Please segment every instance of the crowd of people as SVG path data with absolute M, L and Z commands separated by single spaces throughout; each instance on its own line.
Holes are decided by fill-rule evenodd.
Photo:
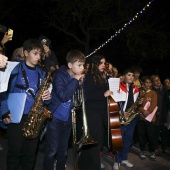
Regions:
M 29 39 L 24 41 L 23 45 L 14 51 L 11 61 L 19 61 L 10 74 L 8 85 L 8 90 L 0 93 L 0 121 L 6 126 L 7 130 L 8 149 L 7 156 L 7 170 L 17 170 L 21 169 L 30 170 L 34 169 L 35 160 L 41 134 L 33 139 L 26 138 L 23 134 L 23 127 L 28 120 L 28 117 L 32 108 L 37 100 L 38 93 L 42 94 L 39 99 L 44 105 L 36 112 L 40 112 L 46 108 L 52 113 L 52 118 L 47 120 L 46 124 L 45 141 L 45 147 L 43 165 L 43 170 L 54 170 L 55 161 L 57 170 L 65 170 L 68 146 L 72 130 L 72 108 L 74 108 L 73 95 L 78 93 L 79 86 L 83 87 L 87 122 L 90 134 L 96 143 L 82 146 L 78 149 L 79 157 L 77 164 L 79 170 L 99 170 L 104 167 L 101 161 L 101 150 L 105 145 L 108 149 L 108 154 L 114 151 L 109 147 L 104 144 L 104 134 L 108 123 L 107 98 L 115 94 L 109 88 L 108 78 L 120 78 L 119 93 L 125 95 L 125 99 L 117 102 L 119 111 L 120 121 L 120 127 L 122 139 L 122 148 L 112 155 L 113 162 L 113 170 L 119 170 L 121 166 L 133 167 L 133 163 L 128 159 L 128 154 L 133 144 L 138 145 L 140 152 L 139 157 L 144 160 L 148 152 L 150 160 L 155 160 L 160 154 L 159 145 L 161 141 L 161 152 L 170 156 L 170 152 L 168 149 L 170 142 L 170 78 L 165 79 L 164 86 L 161 82 L 159 75 L 149 75 L 140 76 L 143 69 L 136 67 L 125 68 L 121 74 L 115 66 L 110 62 L 108 62 L 105 56 L 98 54 L 93 54 L 87 64 L 84 54 L 78 50 L 71 50 L 66 55 L 67 66 L 60 66 L 54 51 L 50 49 L 50 45 L 51 41 L 45 36 L 41 36 L 37 39 Z M 25 93 L 27 97 L 24 106 L 23 114 L 20 123 L 11 123 L 12 118 L 12 113 L 9 109 L 8 96 L 11 93 Z M 4 71 L 9 59 L 5 55 L 5 45 L 8 41 L 8 35 L 5 34 L 0 44 L 0 68 Z M 50 88 L 45 86 L 43 83 L 50 69 L 51 75 L 51 84 Z M 138 114 L 133 117 L 129 111 L 136 105 Z M 127 124 L 121 123 L 126 121 L 132 116 L 132 120 Z M 4 148 L 0 144 L 0 150 Z

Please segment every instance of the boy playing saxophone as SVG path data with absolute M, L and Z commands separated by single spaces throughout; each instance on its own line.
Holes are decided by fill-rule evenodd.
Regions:
M 36 97 L 46 73 L 41 67 L 37 66 L 39 60 L 42 52 L 42 45 L 35 39 L 29 39 L 24 42 L 23 47 L 24 53 L 26 60 L 20 63 L 15 67 L 11 73 L 8 86 L 8 91 L 4 94 L 2 98 L 1 107 L 2 119 L 4 123 L 8 125 L 7 130 L 8 142 L 7 165 L 7 170 L 12 170 L 10 169 L 16 170 L 23 169 L 32 170 L 34 166 L 36 155 L 37 146 L 39 138 L 37 137 L 34 139 L 28 139 L 23 136 L 23 126 L 27 119 L 29 112 L 35 101 Z M 23 114 L 20 123 L 10 123 L 13 118 L 8 107 L 7 98 L 9 92 L 12 93 L 26 93 L 26 99 Z M 48 100 L 51 98 L 49 90 L 45 90 L 42 95 L 42 100 L 48 104 Z M 17 104 L 16 107 L 20 107 Z

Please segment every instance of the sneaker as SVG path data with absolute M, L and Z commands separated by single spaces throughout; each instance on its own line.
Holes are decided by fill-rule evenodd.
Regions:
M 146 159 L 146 152 L 145 151 L 141 151 L 140 156 L 141 159 Z
M 119 165 L 120 167 L 119 163 L 115 162 L 114 161 L 113 170 L 119 170 Z
M 132 149 L 139 150 L 139 144 L 134 144 L 133 146 L 132 144 Z
M 128 161 L 129 160 L 125 160 L 121 162 L 121 165 L 126 166 L 130 168 L 133 167 L 133 164 Z
M 104 165 L 101 161 L 101 169 L 106 167 Z
M 156 158 L 155 153 L 154 152 L 150 152 L 150 155 L 149 156 L 151 160 L 155 160 Z

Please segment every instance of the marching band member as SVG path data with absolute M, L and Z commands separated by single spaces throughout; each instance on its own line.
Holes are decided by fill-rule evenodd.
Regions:
M 20 62 L 12 71 L 10 77 L 8 87 L 8 92 L 4 93 L 1 99 L 1 111 L 3 123 L 7 125 L 8 150 L 7 157 L 7 170 L 11 170 L 28 169 L 30 170 L 33 169 L 35 161 L 38 142 L 39 138 L 31 139 L 26 139 L 23 135 L 23 126 L 27 119 L 29 112 L 35 101 L 36 95 L 40 88 L 41 83 L 45 77 L 45 73 L 43 69 L 37 66 L 39 60 L 42 52 L 42 47 L 38 40 L 34 39 L 28 39 L 23 43 L 24 54 L 26 58 L 25 62 Z M 7 97 L 8 93 L 26 93 L 26 99 L 23 114 L 20 123 L 11 123 L 12 118 L 13 119 L 8 106 Z M 48 103 L 50 98 L 51 98 L 49 90 L 45 90 L 40 98 L 45 102 L 43 103 Z M 19 106 L 16 105 L 17 109 Z
M 126 97 L 126 100 L 122 102 L 118 102 L 119 108 L 120 108 L 121 116 L 123 115 L 124 117 L 128 116 L 127 110 L 132 106 L 137 99 L 138 95 L 139 95 L 139 91 L 138 87 L 133 84 L 134 79 L 134 75 L 132 69 L 125 69 L 123 72 L 124 80 L 125 81 L 120 84 L 120 93 L 125 93 Z M 131 168 L 132 166 L 133 168 L 133 164 L 128 161 L 128 153 L 130 149 L 130 145 L 131 145 L 133 138 L 134 129 L 136 125 L 138 119 L 136 118 L 135 118 L 127 125 L 121 125 L 121 130 L 123 142 L 123 146 L 122 150 L 118 151 L 116 155 L 115 160 L 113 167 L 113 170 L 119 170 L 119 168 L 120 164 Z

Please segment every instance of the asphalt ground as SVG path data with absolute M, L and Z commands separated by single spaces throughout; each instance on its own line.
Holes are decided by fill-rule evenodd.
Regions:
M 131 170 L 129 169 L 136 170 L 169 170 L 170 168 L 170 156 L 164 155 L 166 154 L 161 153 L 161 149 L 160 152 L 160 156 L 157 156 L 155 161 L 149 159 L 149 157 L 148 156 L 145 160 L 141 160 L 139 157 L 140 150 L 136 148 L 132 147 L 130 153 L 129 151 L 128 159 L 134 166 L 133 168 L 129 168 L 124 166 L 120 166 L 120 170 Z M 1 134 L 0 139 L 0 144 L 2 145 L 3 149 L 4 150 L 0 150 L 0 170 L 6 170 L 6 156 L 8 147 L 7 144 L 7 139 L 3 136 Z M 108 152 L 106 148 L 105 149 L 104 147 L 103 152 L 101 159 L 102 162 L 105 166 L 106 167 L 100 170 L 113 170 L 114 159 L 108 156 Z M 37 153 L 37 157 L 34 170 L 40 170 L 42 169 L 42 165 L 44 154 L 43 150 L 40 146 Z M 66 165 L 66 170 L 74 170 L 73 165 L 73 150 L 74 149 L 70 148 L 68 150 L 68 155 Z

